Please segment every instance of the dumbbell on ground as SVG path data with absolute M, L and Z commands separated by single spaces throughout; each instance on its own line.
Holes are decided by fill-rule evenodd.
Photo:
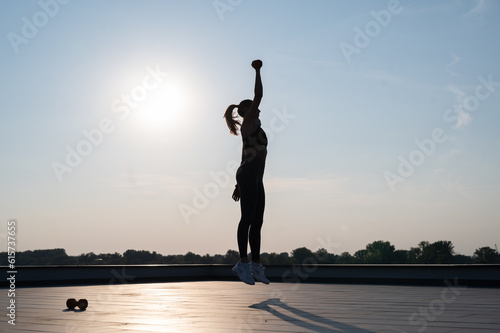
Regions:
M 68 309 L 75 309 L 75 307 L 77 307 L 82 310 L 86 309 L 88 305 L 88 301 L 85 299 L 81 299 L 77 301 L 73 298 L 71 298 L 66 301 L 66 305 Z

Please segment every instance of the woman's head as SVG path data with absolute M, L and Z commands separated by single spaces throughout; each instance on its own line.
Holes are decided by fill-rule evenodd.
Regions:
M 242 117 L 246 116 L 245 115 L 245 114 L 251 106 L 252 102 L 252 100 L 248 99 L 241 101 L 239 105 L 238 106 L 238 114 Z
M 243 118 L 250 107 L 252 103 L 252 100 L 247 99 L 242 101 L 241 101 L 239 105 L 235 105 L 233 104 L 229 106 L 226 110 L 224 114 L 225 120 L 232 135 L 238 135 L 238 129 L 237 125 L 241 127 L 241 123 L 237 120 L 237 116 L 234 112 L 234 109 L 238 108 L 237 114 Z

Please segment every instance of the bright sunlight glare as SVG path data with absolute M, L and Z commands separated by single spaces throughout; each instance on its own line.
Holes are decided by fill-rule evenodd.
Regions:
M 137 121 L 148 128 L 153 127 L 163 128 L 176 122 L 185 107 L 186 99 L 184 91 L 178 82 L 173 82 L 169 81 L 163 83 L 158 88 L 151 92 L 141 104 L 137 111 Z

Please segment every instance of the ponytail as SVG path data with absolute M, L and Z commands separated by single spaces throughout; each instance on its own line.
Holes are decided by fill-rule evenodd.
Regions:
M 224 117 L 231 134 L 236 135 L 238 135 L 238 127 L 236 126 L 241 126 L 241 123 L 237 120 L 236 119 L 236 115 L 233 115 L 234 109 L 239 107 L 238 106 L 238 105 L 231 104 L 226 110 L 224 114 Z

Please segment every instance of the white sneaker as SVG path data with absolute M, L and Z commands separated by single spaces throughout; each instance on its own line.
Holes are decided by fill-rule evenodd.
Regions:
M 254 285 L 255 281 L 252 277 L 250 270 L 250 264 L 248 263 L 242 263 L 240 260 L 232 269 L 232 271 L 245 283 L 250 285 Z
M 266 284 L 269 284 L 270 282 L 267 278 L 264 273 L 264 267 L 259 263 L 251 262 L 250 265 L 250 270 L 254 278 Z

